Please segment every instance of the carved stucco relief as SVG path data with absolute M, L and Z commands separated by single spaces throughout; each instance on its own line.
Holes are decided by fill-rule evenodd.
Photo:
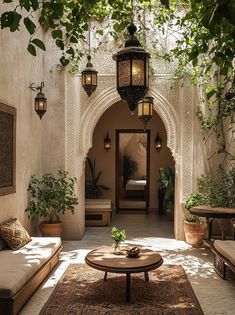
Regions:
M 175 160 L 176 174 L 180 172 L 179 180 L 177 183 L 178 186 L 176 190 L 178 193 L 177 202 L 182 203 L 192 191 L 193 173 L 193 144 L 192 139 L 193 135 L 192 131 L 193 117 L 193 89 L 190 85 L 190 82 L 186 81 L 184 87 L 180 89 L 180 82 L 172 83 L 168 74 L 155 76 L 151 80 L 149 94 L 154 97 L 154 109 L 161 118 L 165 126 L 167 134 L 167 145 L 170 149 Z M 66 80 L 66 164 L 68 168 L 73 170 L 76 165 L 76 175 L 79 179 L 84 173 L 84 162 L 92 143 L 93 131 L 98 121 L 105 111 L 116 102 L 120 100 L 120 97 L 116 90 L 116 79 L 115 75 L 100 75 L 98 88 L 89 99 L 82 89 L 77 94 L 77 100 L 75 100 L 75 94 L 72 90 L 78 89 L 78 85 L 81 86 L 81 78 L 79 74 L 71 78 Z M 182 228 L 179 223 L 182 219 L 182 215 L 176 214 L 176 230 Z M 176 236 L 181 234 L 176 231 Z M 176 88 L 171 88 L 173 84 Z M 79 109 L 75 109 L 76 105 Z

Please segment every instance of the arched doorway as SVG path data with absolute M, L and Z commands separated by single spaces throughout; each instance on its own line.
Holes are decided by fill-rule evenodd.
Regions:
M 96 170 L 97 174 L 101 171 L 102 173 L 99 179 L 99 185 L 103 185 L 110 188 L 103 191 L 103 198 L 107 198 L 112 201 L 113 209 L 128 210 L 140 210 L 146 209 L 143 203 L 147 200 L 144 195 L 146 193 L 142 187 L 135 187 L 133 183 L 126 185 L 119 181 L 123 174 L 116 175 L 123 166 L 119 157 L 120 151 L 116 144 L 121 142 L 117 141 L 117 134 L 119 139 L 121 133 L 122 137 L 126 156 L 136 163 L 137 167 L 132 177 L 133 180 L 142 184 L 145 175 L 146 165 L 144 160 L 146 156 L 146 139 L 144 138 L 143 125 L 136 113 L 132 116 L 126 103 L 122 101 L 118 101 L 106 110 L 99 119 L 94 129 L 92 140 L 92 147 L 90 148 L 87 156 L 92 161 L 96 161 Z M 149 188 L 148 205 L 148 210 L 158 213 L 159 211 L 158 199 L 159 177 L 159 169 L 166 171 L 169 167 L 174 173 L 174 161 L 170 150 L 167 146 L 167 135 L 165 127 L 159 115 L 155 112 L 154 116 L 147 126 L 147 131 L 149 135 L 149 173 L 148 184 Z M 157 151 L 154 145 L 154 141 L 157 133 L 161 134 L 162 142 L 162 147 L 161 151 Z M 107 152 L 104 148 L 104 139 L 108 131 L 111 142 L 111 149 Z M 86 178 L 90 180 L 90 172 L 89 167 L 86 170 Z M 117 161 L 121 164 L 117 166 Z

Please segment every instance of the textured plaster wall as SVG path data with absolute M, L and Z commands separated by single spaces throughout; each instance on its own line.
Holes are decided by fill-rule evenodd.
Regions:
M 34 82 L 38 84 L 43 80 L 43 54 L 39 52 L 38 56 L 35 58 L 29 55 L 26 50 L 29 37 L 25 32 L 11 34 L 8 30 L 0 30 L 0 101 L 17 109 L 16 136 L 16 193 L 4 196 L 0 196 L 0 222 L 11 217 L 17 217 L 25 227 L 32 231 L 33 227 L 24 211 L 28 203 L 28 197 L 27 188 L 31 174 L 42 174 L 42 145 L 43 123 L 36 114 L 34 110 L 34 101 L 35 93 L 29 89 L 30 82 Z M 46 88 L 45 93 L 48 93 Z
M 92 159 L 96 159 L 97 171 L 102 170 L 102 174 L 100 180 L 100 184 L 110 187 L 110 191 L 105 191 L 103 197 L 106 198 L 111 198 L 113 206 L 115 205 L 115 167 L 116 129 L 143 129 L 143 125 L 138 118 L 136 113 L 132 116 L 125 102 L 120 101 L 109 108 L 102 116 L 95 127 L 93 135 L 93 144 L 87 156 Z M 159 178 L 158 169 L 161 167 L 165 167 L 169 166 L 174 167 L 174 162 L 170 151 L 166 144 L 166 133 L 165 128 L 161 119 L 155 112 L 154 116 L 146 128 L 151 130 L 150 149 L 150 208 L 158 209 L 157 193 L 159 184 L 158 182 Z M 154 140 L 158 131 L 163 141 L 163 149 L 158 153 L 154 147 Z M 112 147 L 107 153 L 104 147 L 103 142 L 107 132 L 108 130 L 112 143 Z M 89 179 L 89 171 L 86 167 L 86 175 Z

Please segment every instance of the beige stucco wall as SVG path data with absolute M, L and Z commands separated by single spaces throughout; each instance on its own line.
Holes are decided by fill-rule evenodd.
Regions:
M 43 79 L 43 55 L 40 51 L 36 58 L 28 54 L 26 50 L 29 36 L 26 32 L 17 33 L 12 33 L 8 30 L 0 30 L 0 101 L 17 109 L 16 136 L 16 193 L 0 197 L 0 222 L 11 217 L 17 217 L 25 227 L 32 231 L 34 225 L 29 221 L 25 212 L 28 202 L 28 197 L 27 188 L 31 174 L 42 174 L 42 139 L 43 123 L 34 111 L 34 101 L 35 93 L 29 89 L 30 82 L 34 82 L 39 85 Z M 48 94 L 47 87 L 44 92 Z
M 104 192 L 103 198 L 111 198 L 113 206 L 115 205 L 115 160 L 116 138 L 115 140 L 116 129 L 143 129 L 143 123 L 138 119 L 137 112 L 132 116 L 126 103 L 120 101 L 109 108 L 102 116 L 94 129 L 92 147 L 87 156 L 92 159 L 96 159 L 97 171 L 102 170 L 102 175 L 99 183 L 108 186 L 110 190 Z M 157 194 L 159 182 L 158 181 L 159 177 L 158 170 L 161 167 L 165 167 L 169 166 L 174 167 L 174 161 L 170 151 L 166 144 L 166 131 L 162 121 L 155 111 L 154 116 L 146 128 L 151 130 L 150 149 L 150 208 L 154 209 L 158 208 Z M 158 153 L 154 147 L 154 140 L 158 131 L 162 139 L 163 146 L 161 151 Z M 108 130 L 112 143 L 111 149 L 107 152 L 104 148 L 104 144 L 103 143 Z M 89 172 L 86 168 L 86 173 L 89 179 Z

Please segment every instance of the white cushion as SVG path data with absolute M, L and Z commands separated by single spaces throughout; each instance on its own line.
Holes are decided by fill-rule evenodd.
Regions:
M 220 253 L 226 258 L 235 266 L 235 241 L 233 240 L 215 240 L 214 242 L 214 246 L 216 250 Z
M 58 237 L 32 237 L 32 241 L 27 244 L 18 250 L 14 251 L 10 249 L 0 251 L 0 260 L 1 264 L 0 273 L 0 298 L 6 298 L 10 297 L 16 293 L 33 275 L 41 266 L 44 263 L 52 256 L 61 245 L 61 239 Z

